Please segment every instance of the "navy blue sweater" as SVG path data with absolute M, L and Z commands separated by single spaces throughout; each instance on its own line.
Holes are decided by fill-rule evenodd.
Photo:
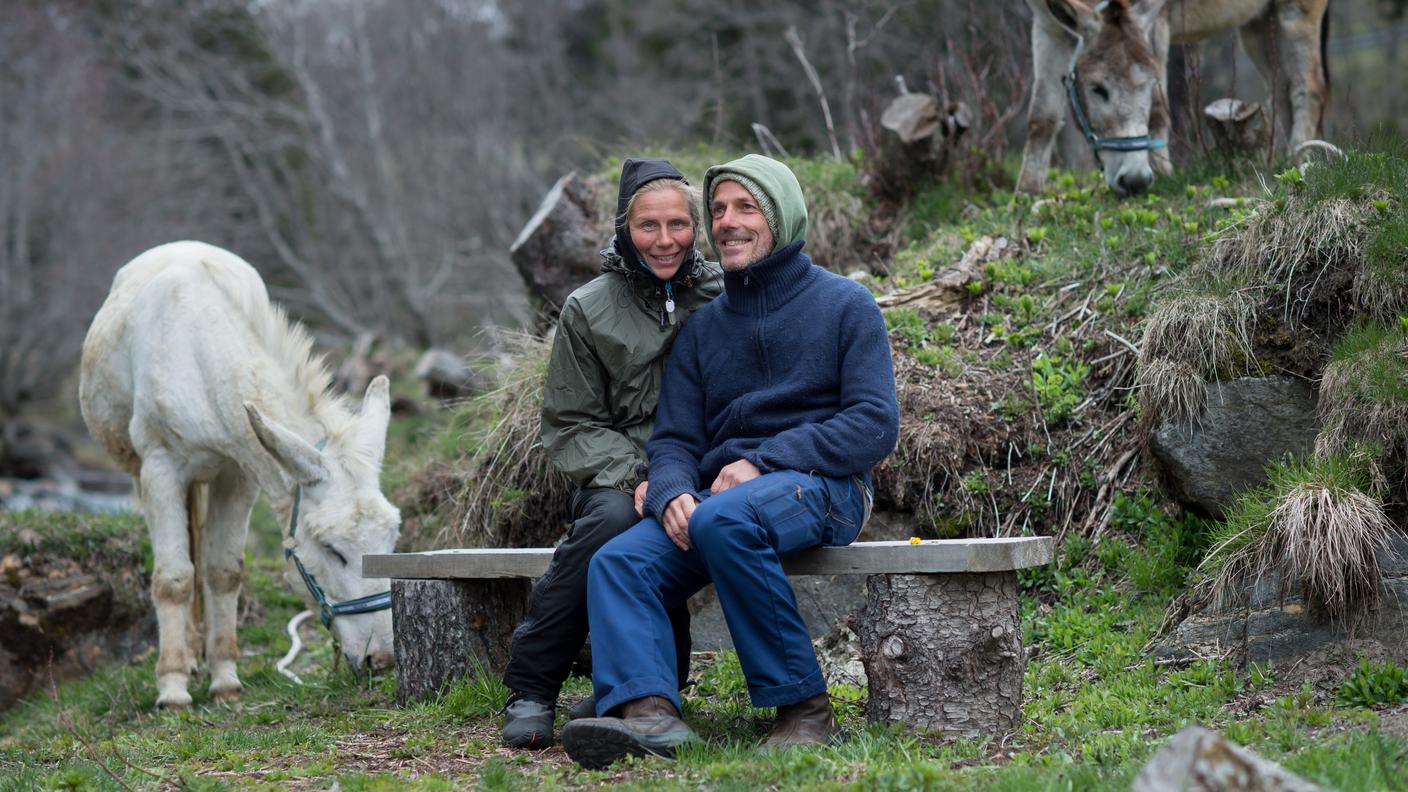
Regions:
M 832 477 L 865 474 L 896 447 L 899 417 L 888 336 L 875 300 L 865 287 L 814 265 L 798 242 L 739 272 L 725 273 L 725 294 L 692 315 L 678 335 L 667 364 L 653 434 L 647 445 L 650 481 L 644 512 L 658 519 L 669 502 L 683 493 L 707 489 L 723 466 L 745 458 L 765 473 L 780 470 L 814 471 Z

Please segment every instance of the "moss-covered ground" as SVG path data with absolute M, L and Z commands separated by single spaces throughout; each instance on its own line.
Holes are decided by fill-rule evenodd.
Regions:
M 1120 203 L 1091 176 L 1056 173 L 1039 201 L 997 191 L 974 196 L 942 185 L 923 192 L 884 229 L 882 261 L 826 262 L 841 270 L 872 268 L 877 294 L 926 283 L 958 260 L 973 240 L 989 235 L 1014 241 L 1016 254 L 989 263 L 962 303 L 941 312 L 894 308 L 887 317 L 905 375 L 940 392 L 960 393 L 988 379 L 1002 382 L 965 403 L 975 427 L 1019 425 L 1022 433 L 1002 434 L 1002 455 L 972 443 L 943 458 L 915 532 L 922 535 L 1016 531 L 1058 533 L 1063 539 L 1056 564 L 1021 574 L 1023 631 L 1031 653 L 1025 680 L 1025 720 L 1016 733 L 971 739 L 909 734 L 864 723 L 861 689 L 832 688 L 846 738 L 833 746 L 766 756 L 755 751 L 771 713 L 750 708 L 736 659 L 729 654 L 697 656 L 685 714 L 706 740 L 675 760 L 626 761 L 607 771 L 581 771 L 559 750 L 513 753 L 497 746 L 498 710 L 507 691 L 491 680 L 468 681 L 430 702 L 403 708 L 394 705 L 394 677 L 368 678 L 336 665 L 328 637 L 316 623 L 303 627 L 310 648 L 294 667 L 306 684 L 296 685 L 273 669 L 288 646 L 282 625 L 303 606 L 282 584 L 276 528 L 266 509 L 258 510 L 248 557 L 250 619 L 241 631 L 243 700 L 214 705 L 196 684 L 194 709 L 179 713 L 155 712 L 152 657 L 38 691 L 0 718 L 0 790 L 161 788 L 522 789 L 618 786 L 642 789 L 1125 790 L 1162 741 L 1188 723 L 1207 725 L 1325 787 L 1344 790 L 1408 789 L 1408 714 L 1398 702 L 1408 691 L 1401 668 L 1364 666 L 1352 675 L 1297 666 L 1240 668 L 1231 657 L 1165 664 L 1148 652 L 1170 601 L 1183 591 L 1215 532 L 1209 524 L 1176 514 L 1154 495 L 1124 448 L 1137 418 L 1131 345 L 1164 284 L 1208 249 L 1211 236 L 1268 195 L 1256 177 L 1231 178 L 1211 166 L 1196 166 L 1158 183 L 1152 195 Z M 388 490 L 404 489 L 428 463 L 472 453 L 465 439 L 478 414 L 473 407 L 425 415 L 392 431 Z M 839 225 L 842 212 L 867 205 L 852 163 L 806 162 L 798 168 L 803 186 L 836 185 L 819 197 L 837 239 L 868 233 Z M 669 153 L 692 179 L 720 152 Z M 32 518 L 40 534 L 59 522 L 75 531 L 78 518 Z M 587 696 L 587 680 L 573 679 L 563 699 Z M 950 420 L 937 410 L 919 423 Z

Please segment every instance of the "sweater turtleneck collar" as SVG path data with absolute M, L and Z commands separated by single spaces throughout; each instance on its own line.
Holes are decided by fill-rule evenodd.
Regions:
M 733 311 L 752 315 L 760 309 L 771 311 L 785 304 L 808 284 L 815 275 L 810 258 L 801 252 L 806 241 L 800 241 L 781 249 L 742 270 L 724 273 L 724 285 L 728 305 Z

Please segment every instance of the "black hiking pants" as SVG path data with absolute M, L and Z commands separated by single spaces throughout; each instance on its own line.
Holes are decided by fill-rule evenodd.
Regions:
M 531 590 L 525 621 L 514 631 L 508 665 L 503 680 L 514 698 L 526 698 L 553 705 L 588 635 L 587 596 L 588 563 L 599 548 L 634 525 L 642 519 L 635 514 L 633 495 L 614 488 L 583 488 L 573 494 L 569 509 L 572 522 L 566 538 L 556 549 L 548 569 Z M 690 617 L 686 603 L 669 612 L 676 648 L 678 680 L 681 687 L 687 681 L 691 648 Z

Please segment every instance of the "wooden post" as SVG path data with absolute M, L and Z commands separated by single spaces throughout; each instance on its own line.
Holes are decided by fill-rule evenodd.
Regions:
M 506 666 L 512 633 L 525 616 L 530 581 L 523 578 L 475 580 L 392 580 L 392 610 L 398 705 L 438 693 L 448 683 L 476 673 L 502 674 Z
M 880 574 L 867 577 L 865 608 L 853 625 L 860 641 L 869 690 L 866 714 L 869 722 L 902 723 L 921 730 L 961 735 L 998 735 L 1014 730 L 1020 722 L 1025 655 L 1021 644 L 1018 591 L 1015 571 L 961 574 Z

